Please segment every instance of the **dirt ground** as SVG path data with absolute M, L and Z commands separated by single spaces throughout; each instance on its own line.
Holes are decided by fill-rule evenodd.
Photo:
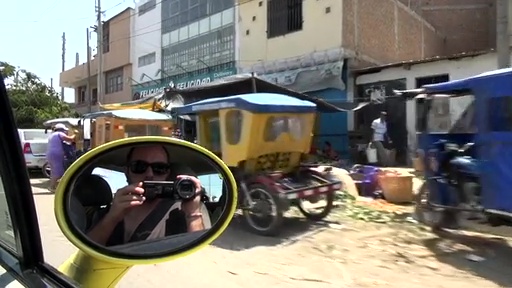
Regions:
M 271 238 L 257 236 L 246 231 L 240 217 L 235 218 L 226 232 L 209 247 L 188 257 L 167 263 L 134 267 L 122 280 L 119 287 L 192 287 L 224 288 L 239 287 L 251 288 L 272 287 L 289 288 L 394 287 L 451 287 L 481 288 L 512 287 L 512 250 L 506 239 L 467 233 L 444 233 L 440 237 L 431 233 L 420 225 L 407 222 L 391 224 L 370 223 L 349 219 L 338 209 L 323 223 L 313 223 L 300 217 L 293 217 L 297 213 L 292 211 L 290 218 L 286 220 L 281 237 Z M 45 252 L 48 263 L 57 266 L 76 250 L 63 236 L 56 225 L 53 214 L 53 196 L 44 194 L 42 180 L 33 179 L 34 195 L 37 205 Z

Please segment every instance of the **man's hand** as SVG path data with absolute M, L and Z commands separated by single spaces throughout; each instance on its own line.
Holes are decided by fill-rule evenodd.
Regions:
M 142 187 L 142 182 L 134 185 L 129 185 L 124 187 L 120 189 L 115 193 L 113 201 L 110 209 L 108 215 L 113 218 L 117 220 L 121 220 L 124 216 L 129 208 L 141 205 L 144 202 L 145 198 L 143 195 L 145 190 Z
M 202 187 L 199 179 L 195 177 L 186 175 L 179 175 L 178 174 L 177 179 L 186 179 L 190 180 L 195 183 L 195 187 L 196 197 L 193 199 L 189 201 L 183 201 L 181 205 L 181 210 L 185 213 L 187 217 L 194 217 L 194 214 L 200 214 L 201 212 L 201 195 Z
M 182 201 L 181 205 L 181 209 L 185 214 L 186 219 L 187 217 L 187 228 L 188 232 L 200 231 L 205 229 L 203 221 L 203 216 L 201 212 L 201 202 L 202 194 L 201 196 L 202 188 L 201 183 L 196 177 L 184 175 L 179 175 L 176 179 L 187 179 L 193 181 L 195 185 L 195 189 L 196 195 L 194 199 L 187 201 Z

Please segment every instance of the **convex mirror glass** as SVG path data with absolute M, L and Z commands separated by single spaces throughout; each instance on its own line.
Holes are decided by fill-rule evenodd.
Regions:
M 101 254 L 124 259 L 141 259 L 160 258 L 185 252 L 204 243 L 213 241 L 226 227 L 234 212 L 236 199 L 234 179 L 228 168 L 215 156 L 203 148 L 191 143 L 179 140 L 153 141 L 135 141 L 129 138 L 119 141 L 131 140 L 127 144 L 113 145 L 107 144 L 91 151 L 80 158 L 65 175 L 66 181 L 61 182 L 63 197 L 63 221 L 76 241 Z

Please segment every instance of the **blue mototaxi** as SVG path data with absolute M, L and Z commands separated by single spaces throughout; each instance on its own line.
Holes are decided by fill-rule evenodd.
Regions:
M 418 132 L 417 138 L 418 154 L 424 162 L 426 183 L 417 196 L 417 219 L 435 228 L 461 228 L 476 223 L 497 226 L 512 224 L 512 69 L 500 69 L 464 79 L 423 86 L 420 90 L 394 91 L 399 95 L 416 100 L 418 120 L 417 126 Z

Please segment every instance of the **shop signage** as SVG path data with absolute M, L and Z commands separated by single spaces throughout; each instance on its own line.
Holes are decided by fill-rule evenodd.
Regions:
M 223 71 L 207 73 L 200 75 L 192 77 L 183 77 L 175 79 L 172 79 L 170 83 L 162 83 L 145 86 L 143 85 L 136 85 L 132 86 L 133 100 L 135 100 L 143 98 L 157 95 L 163 93 L 166 87 L 173 86 L 178 89 L 185 89 L 190 87 L 199 86 L 206 84 L 218 79 L 236 74 L 236 68 L 231 68 Z

